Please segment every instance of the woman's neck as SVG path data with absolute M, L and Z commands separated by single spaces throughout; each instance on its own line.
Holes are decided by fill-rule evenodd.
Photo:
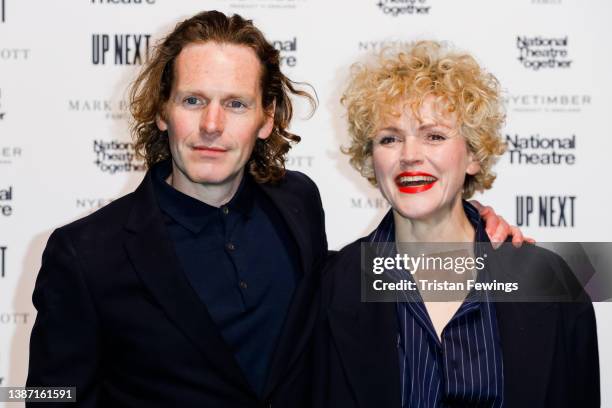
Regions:
M 475 232 L 469 220 L 465 214 L 460 196 L 451 204 L 450 208 L 443 208 L 434 214 L 424 219 L 410 219 L 403 216 L 393 209 L 395 228 L 395 236 L 396 242 L 473 242 L 475 236 Z

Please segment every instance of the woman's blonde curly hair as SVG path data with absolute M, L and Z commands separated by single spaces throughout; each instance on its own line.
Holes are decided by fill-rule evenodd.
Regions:
M 443 43 L 432 41 L 422 41 L 396 48 L 383 50 L 373 64 L 359 63 L 352 66 L 350 81 L 341 99 L 342 104 L 346 107 L 351 138 L 349 146 L 342 149 L 350 158 L 350 163 L 373 184 L 377 184 L 372 163 L 372 139 L 378 127 L 390 115 L 398 115 L 397 104 L 407 103 L 418 118 L 418 111 L 427 97 L 434 96 L 450 112 L 456 115 L 461 134 L 466 140 L 468 147 L 480 164 L 480 170 L 475 176 L 467 175 L 464 185 L 463 198 L 470 198 L 475 191 L 481 191 L 490 188 L 496 176 L 491 169 L 496 160 L 506 150 L 501 135 L 501 128 L 505 118 L 499 84 L 496 78 L 481 67 L 471 55 L 451 50 Z

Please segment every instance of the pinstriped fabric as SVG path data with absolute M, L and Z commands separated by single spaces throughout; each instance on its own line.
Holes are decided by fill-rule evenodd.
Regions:
M 501 350 L 494 305 L 486 296 L 484 300 L 474 300 L 466 299 L 444 329 L 440 341 L 424 305 L 419 297 L 397 303 L 397 311 L 399 332 L 397 345 L 401 380 L 401 394 L 402 408 L 428 408 L 452 406 L 491 407 L 501 407 L 503 403 L 503 371 Z M 393 217 L 391 210 L 367 240 L 373 243 L 378 253 L 390 255 L 395 253 L 395 246 Z M 476 230 L 476 242 L 489 242 L 477 210 L 465 201 L 463 209 Z

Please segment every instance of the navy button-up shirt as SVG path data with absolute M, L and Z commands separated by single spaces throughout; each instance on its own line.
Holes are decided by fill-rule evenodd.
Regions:
M 183 270 L 196 293 L 204 303 L 223 337 L 233 351 L 238 363 L 254 390 L 262 395 L 270 361 L 285 319 L 296 283 L 301 275 L 298 248 L 284 220 L 270 200 L 249 175 L 245 174 L 236 194 L 227 204 L 219 208 L 211 206 L 178 191 L 165 182 L 171 171 L 171 163 L 167 161 L 155 165 L 152 170 L 156 198 L 165 217 L 165 222 Z
M 494 305 L 486 300 L 471 301 L 468 296 L 445 327 L 439 339 L 425 306 L 422 301 L 397 302 L 398 328 L 398 351 L 400 374 L 402 408 L 472 407 L 501 407 L 503 403 L 503 372 L 501 348 Z M 390 248 L 382 248 L 383 251 L 395 251 L 395 232 L 392 212 L 390 211 L 370 237 L 369 241 L 382 243 Z M 489 242 L 483 223 L 476 209 L 468 203 L 464 202 L 464 211 L 476 231 L 476 242 Z

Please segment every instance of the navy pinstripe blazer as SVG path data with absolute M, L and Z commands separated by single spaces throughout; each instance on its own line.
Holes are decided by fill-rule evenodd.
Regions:
M 524 245 L 518 253 L 507 250 L 490 251 L 490 266 L 501 279 L 510 277 L 524 285 L 540 288 L 550 288 L 557 294 L 560 287 L 577 301 L 560 303 L 516 303 L 504 302 L 495 304 L 500 334 L 503 357 L 505 407 L 529 408 L 546 407 L 557 408 L 598 407 L 600 402 L 599 367 L 595 318 L 592 304 L 563 260 L 553 253 L 531 245 Z M 361 239 L 347 246 L 334 256 L 324 271 L 321 292 L 321 308 L 317 324 L 315 347 L 316 358 L 314 399 L 316 407 L 334 407 L 387 408 L 400 407 L 400 378 L 397 348 L 397 315 L 395 303 L 361 303 Z

